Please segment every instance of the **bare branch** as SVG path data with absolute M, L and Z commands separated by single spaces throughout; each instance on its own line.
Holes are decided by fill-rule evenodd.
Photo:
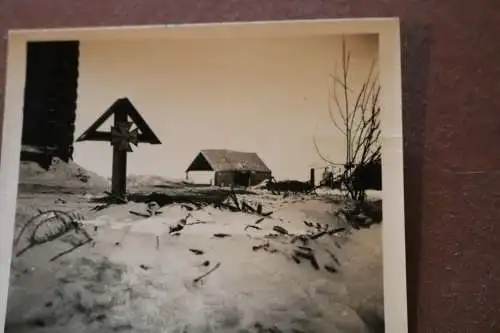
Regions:
M 331 81 L 329 80 L 328 110 L 331 121 L 337 130 L 344 135 L 346 152 L 344 164 L 344 170 L 341 180 L 350 198 L 357 200 L 363 200 L 366 189 L 356 179 L 356 171 L 360 167 L 379 160 L 381 156 L 380 134 L 381 135 L 379 116 L 380 112 L 379 101 L 380 87 L 377 73 L 375 73 L 376 63 L 373 61 L 360 87 L 350 85 L 351 52 L 346 49 L 346 40 L 342 37 L 342 45 L 341 70 L 338 75 L 335 67 L 334 75 L 330 75 Z M 320 150 L 315 136 L 313 136 L 313 143 L 316 151 L 322 160 L 330 164 L 337 164 L 329 160 Z
M 329 115 L 331 120 L 334 125 L 339 131 L 341 133 L 344 135 L 346 135 L 345 130 L 340 126 L 336 120 L 334 115 L 331 101 L 332 99 L 332 93 L 331 89 L 329 89 L 329 93 L 328 110 Z M 339 108 L 338 112 L 342 115 L 342 112 Z
M 357 96 L 354 107 L 352 112 L 353 114 L 350 121 L 349 128 L 351 128 L 352 129 L 354 125 L 354 121 L 356 117 L 357 111 L 361 108 L 360 103 L 361 100 L 363 95 L 365 95 L 366 89 L 366 83 L 364 83 L 359 94 Z
M 338 84 L 344 89 L 351 92 L 354 92 L 354 90 L 350 87 L 347 85 L 347 82 L 343 82 L 339 79 L 337 77 L 333 77 L 333 80 Z
M 313 144 L 317 153 L 322 160 L 330 164 L 335 164 L 335 163 L 326 158 L 320 151 L 320 150 L 317 144 L 316 137 L 317 136 L 313 135 Z
M 340 103 L 337 96 L 336 89 L 335 81 L 334 80 L 333 89 L 333 94 L 330 94 L 331 98 L 332 96 L 334 100 L 337 108 L 344 124 L 345 126 L 348 109 L 345 110 L 346 115 L 344 115 L 344 111 L 340 104 Z M 331 75 L 330 75 L 333 79 L 335 77 Z

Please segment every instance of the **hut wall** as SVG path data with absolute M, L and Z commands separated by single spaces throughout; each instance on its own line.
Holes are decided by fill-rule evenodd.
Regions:
M 213 171 L 189 171 L 187 174 L 187 181 L 195 184 L 206 185 L 214 185 L 215 181 L 215 172 Z
M 216 172 L 215 179 L 215 185 L 220 186 L 227 186 L 236 185 L 236 171 L 220 171 Z M 250 172 L 249 183 L 250 186 L 256 185 L 267 179 L 272 175 L 268 172 Z
M 220 171 L 215 173 L 215 185 L 220 186 L 230 186 L 234 184 L 234 172 L 232 171 Z
M 271 177 L 271 173 L 269 172 L 255 172 L 251 174 L 250 181 L 250 185 L 253 186 L 258 184 L 265 180 L 270 178 Z

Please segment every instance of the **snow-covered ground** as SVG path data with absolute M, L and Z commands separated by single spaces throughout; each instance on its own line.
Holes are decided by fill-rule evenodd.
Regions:
M 78 235 L 71 233 L 60 239 L 35 247 L 20 257 L 13 259 L 6 331 L 11 332 L 159 332 L 184 333 L 219 332 L 235 333 L 252 332 L 358 333 L 383 332 L 380 323 L 383 319 L 381 224 L 348 233 L 334 231 L 345 225 L 333 214 L 342 204 L 342 200 L 332 200 L 334 193 L 323 193 L 318 196 L 302 195 L 285 198 L 262 191 L 256 194 L 238 195 L 238 199 L 256 208 L 261 203 L 264 212 L 274 212 L 268 217 L 209 206 L 198 208 L 192 205 L 173 203 L 161 208 L 161 214 L 153 217 L 142 217 L 129 212 L 145 212 L 145 204 L 131 202 L 124 205 L 113 205 L 94 213 L 91 209 L 94 205 L 82 194 L 41 194 L 19 193 L 16 227 L 21 226 L 40 209 L 56 209 L 77 211 L 87 216 L 84 226 L 94 238 L 95 243 L 86 245 L 52 262 L 51 257 L 68 248 Z M 317 267 L 310 261 L 296 255 L 301 246 L 309 247 L 317 260 Z M 304 244 L 297 240 L 297 235 L 318 235 L 322 230 L 332 231 Z M 170 231 L 180 224 L 183 228 L 176 233 Z M 20 246 L 29 240 L 24 235 Z

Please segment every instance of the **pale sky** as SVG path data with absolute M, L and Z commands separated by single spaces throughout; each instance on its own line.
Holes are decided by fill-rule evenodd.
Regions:
M 320 148 L 336 162 L 343 162 L 344 142 L 328 119 L 328 78 L 341 56 L 340 39 L 337 35 L 280 39 L 204 40 L 174 41 L 166 40 L 99 42 L 83 42 L 81 48 L 78 109 L 75 138 L 79 135 L 118 98 L 128 97 L 141 113 L 161 141 L 162 145 L 140 144 L 128 157 L 128 173 L 157 175 L 169 178 L 183 178 L 187 167 L 200 149 L 229 149 L 257 152 L 278 179 L 309 179 L 309 168 L 325 166 L 313 148 L 313 135 L 317 134 Z M 75 162 L 90 170 L 107 177 L 111 175 L 111 145 L 103 142 L 80 142 L 75 144 Z M 352 50 L 353 81 L 361 82 L 377 52 L 377 42 L 373 37 L 358 37 L 347 43 Z M 102 128 L 109 131 L 110 121 Z

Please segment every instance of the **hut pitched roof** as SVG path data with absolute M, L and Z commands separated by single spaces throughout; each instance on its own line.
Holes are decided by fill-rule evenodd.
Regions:
M 210 166 L 213 171 L 247 171 L 270 172 L 271 171 L 257 154 L 253 152 L 246 152 L 224 149 L 205 149 L 200 151 L 200 152 L 191 164 L 186 171 L 197 170 L 195 163 L 198 158 L 203 157 Z

